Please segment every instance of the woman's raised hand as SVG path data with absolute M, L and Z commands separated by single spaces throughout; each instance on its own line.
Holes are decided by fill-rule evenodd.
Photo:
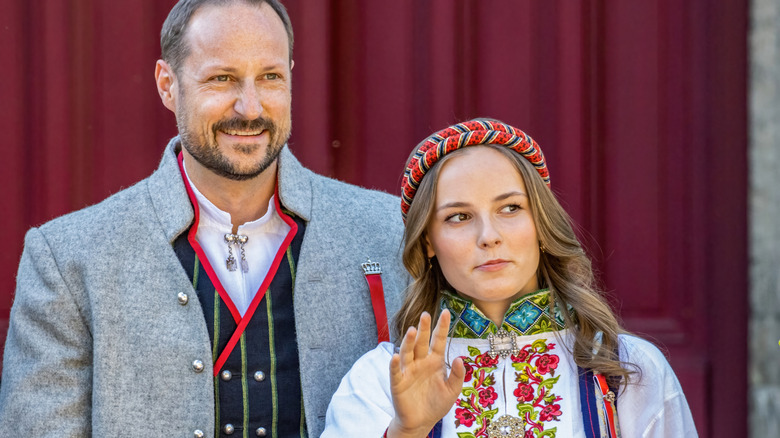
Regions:
M 451 371 L 448 377 L 445 362 L 445 352 L 450 319 L 449 310 L 443 310 L 431 338 L 431 317 L 426 311 L 421 315 L 418 328 L 410 327 L 403 339 L 399 353 L 394 354 L 390 363 L 391 390 L 395 415 L 389 426 L 387 436 L 394 438 L 423 438 L 428 434 L 438 421 L 442 419 L 453 406 L 462 388 L 465 374 L 465 368 L 461 358 L 456 358 L 452 363 Z

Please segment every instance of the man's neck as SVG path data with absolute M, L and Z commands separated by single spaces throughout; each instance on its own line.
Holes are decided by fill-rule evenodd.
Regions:
M 232 233 L 237 233 L 238 227 L 243 224 L 261 218 L 267 211 L 269 201 L 274 192 L 276 183 L 277 161 L 274 162 L 258 176 L 249 180 L 237 181 L 216 174 L 203 166 L 185 152 L 183 157 L 188 176 L 192 182 L 203 195 L 219 209 L 230 214 L 232 225 Z

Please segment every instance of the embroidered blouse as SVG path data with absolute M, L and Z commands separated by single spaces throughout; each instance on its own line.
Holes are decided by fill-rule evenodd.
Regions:
M 573 333 L 565 327 L 560 311 L 550 311 L 548 289 L 522 296 L 510 305 L 500 329 L 470 301 L 454 294 L 444 293 L 441 305 L 453 314 L 447 349 L 448 363 L 460 355 L 464 360 L 466 373 L 461 394 L 442 422 L 441 437 L 487 438 L 491 428 L 520 421 L 524 433 L 511 436 L 561 438 L 585 436 L 580 405 L 577 367 L 567 347 L 573 343 Z M 637 337 L 620 335 L 620 360 L 636 364 L 641 370 L 641 379 L 633 381 L 619 393 L 617 405 L 620 434 L 624 437 L 652 437 L 697 436 L 689 408 L 677 378 L 663 355 L 655 346 Z M 389 364 L 396 347 L 390 343 L 382 343 L 359 359 L 342 381 L 329 406 L 323 438 L 337 437 L 382 436 L 394 415 L 390 389 Z

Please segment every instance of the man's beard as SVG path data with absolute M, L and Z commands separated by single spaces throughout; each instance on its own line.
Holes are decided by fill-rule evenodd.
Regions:
M 266 170 L 277 158 L 290 135 L 289 123 L 286 128 L 281 128 L 269 120 L 262 117 L 252 120 L 248 120 L 237 118 L 222 120 L 213 125 L 209 138 L 199 137 L 196 133 L 189 129 L 186 123 L 178 123 L 180 136 L 182 145 L 193 158 L 203 166 L 216 174 L 226 178 L 238 181 L 248 180 L 256 177 Z M 265 155 L 255 166 L 249 169 L 240 169 L 224 155 L 216 141 L 217 132 L 227 130 L 251 131 L 264 130 L 268 133 L 268 143 Z M 248 155 L 261 146 L 251 145 L 231 146 L 240 152 Z

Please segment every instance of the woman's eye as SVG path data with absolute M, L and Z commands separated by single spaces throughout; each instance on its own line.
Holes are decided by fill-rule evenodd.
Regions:
M 519 205 L 515 204 L 511 204 L 502 208 L 502 212 L 507 213 L 512 213 L 517 211 L 521 209 L 521 207 Z
M 463 213 L 456 213 L 447 217 L 445 221 L 448 222 L 453 222 L 455 223 L 462 222 L 468 219 L 469 217 L 467 214 Z

